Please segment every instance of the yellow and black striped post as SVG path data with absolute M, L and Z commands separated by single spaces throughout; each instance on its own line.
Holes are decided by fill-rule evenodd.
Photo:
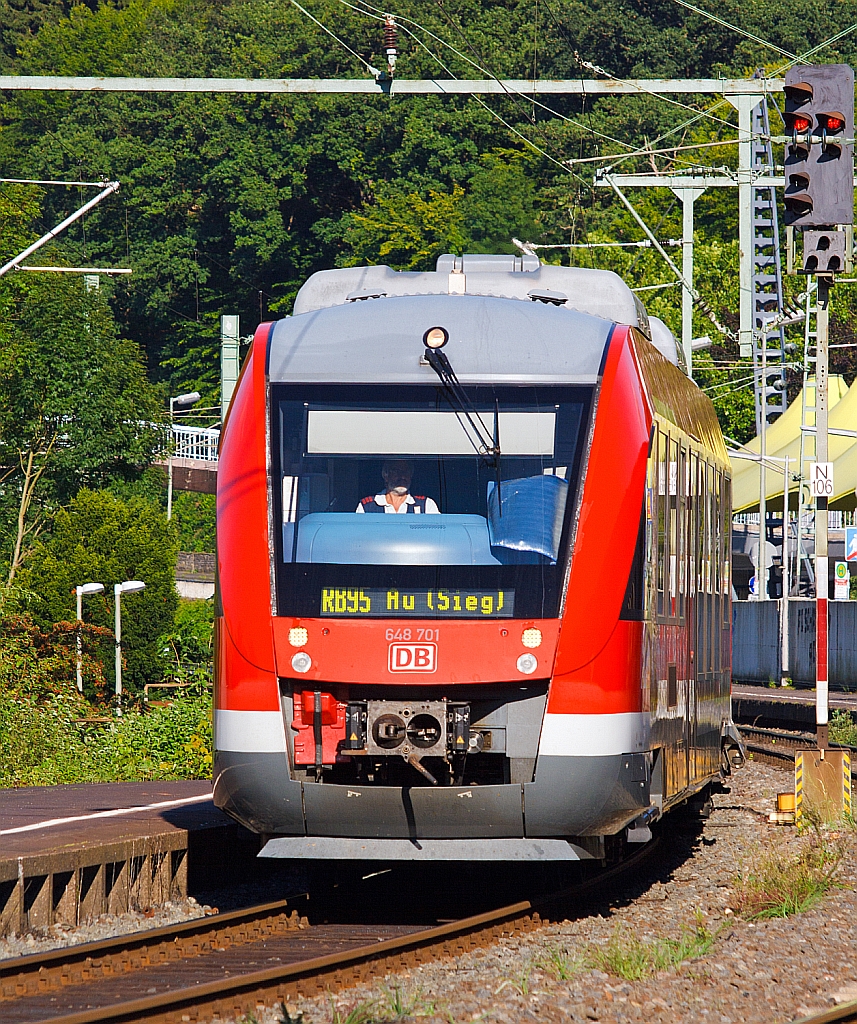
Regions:
M 831 824 L 851 815 L 851 767 L 849 751 L 838 748 L 798 750 L 795 754 L 795 823 L 800 828 L 808 819 Z
M 797 751 L 795 758 L 795 824 L 799 829 L 802 824 L 803 783 L 804 755 L 802 751 Z

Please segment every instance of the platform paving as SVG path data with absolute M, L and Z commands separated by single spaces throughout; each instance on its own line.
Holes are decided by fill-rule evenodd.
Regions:
M 211 885 L 219 873 L 242 862 L 252 863 L 259 846 L 258 838 L 237 825 L 213 805 L 209 781 L 122 783 L 0 789 L 0 935 L 25 932 L 59 923 L 77 926 L 104 914 L 151 907 L 188 896 L 189 887 Z

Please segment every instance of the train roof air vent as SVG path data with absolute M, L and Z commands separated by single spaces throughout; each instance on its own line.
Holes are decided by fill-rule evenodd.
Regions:
M 548 304 L 560 306 L 565 304 L 568 300 L 568 296 L 564 293 L 547 289 L 535 289 L 528 292 L 528 297 L 535 302 L 542 302 Z
M 346 301 L 351 302 L 355 302 L 386 297 L 387 293 L 385 290 L 370 289 L 372 290 L 354 291 L 346 296 Z

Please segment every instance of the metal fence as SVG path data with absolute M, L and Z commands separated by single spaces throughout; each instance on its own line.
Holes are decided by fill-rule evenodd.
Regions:
M 732 673 L 734 681 L 765 684 L 781 680 L 780 602 L 772 600 L 733 602 L 733 654 Z M 829 652 L 828 659 L 830 689 L 857 690 L 857 601 L 830 601 L 829 606 Z M 796 685 L 815 686 L 815 639 L 816 605 L 815 600 L 791 598 L 789 602 L 789 668 L 787 674 Z
M 216 462 L 218 458 L 218 447 L 220 436 L 220 430 L 215 428 L 205 428 L 174 424 L 172 428 L 173 450 L 173 458 L 189 459 L 210 462 Z

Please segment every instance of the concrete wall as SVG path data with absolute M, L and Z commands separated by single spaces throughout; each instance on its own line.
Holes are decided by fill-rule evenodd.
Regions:
M 780 664 L 779 601 L 733 601 L 733 679 L 740 682 L 757 683 L 779 682 L 781 675 Z M 829 682 L 832 689 L 857 690 L 857 601 L 829 601 Z M 815 619 L 816 607 L 814 599 L 793 599 L 789 600 L 789 669 L 787 674 L 796 685 L 812 686 L 815 682 Z

